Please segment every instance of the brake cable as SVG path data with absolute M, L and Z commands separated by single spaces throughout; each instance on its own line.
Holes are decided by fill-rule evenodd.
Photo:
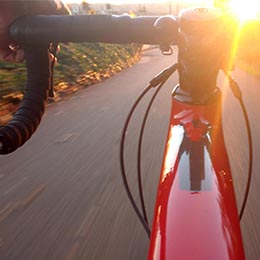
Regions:
M 234 96 L 237 98 L 240 104 L 244 117 L 247 131 L 249 155 L 248 177 L 246 188 L 239 216 L 241 222 L 243 215 L 247 202 L 252 178 L 253 158 L 253 150 L 252 133 L 250 125 L 247 111 L 243 101 L 242 94 L 242 93 L 237 83 L 231 76 L 227 71 L 224 71 L 229 81 L 229 84 Z
M 146 109 L 141 128 L 138 141 L 137 165 L 138 184 L 141 204 L 142 205 L 143 215 L 147 223 L 148 223 L 148 219 L 146 213 L 145 205 L 143 195 L 142 189 L 141 174 L 141 155 L 143 139 L 144 131 L 147 119 L 154 101 L 161 89 L 161 87 L 164 85 L 160 85 L 155 92 L 152 97 Z M 152 81 L 151 80 L 152 84 L 157 85 L 160 83 L 158 82 L 165 80 L 162 78 L 166 78 L 165 81 L 178 69 L 178 64 L 174 64 L 174 65 L 168 68 L 162 72 L 162 74 L 157 75 Z
M 54 98 L 55 94 L 54 85 L 54 67 L 56 62 L 57 54 L 59 47 L 58 43 L 52 43 L 50 46 L 49 51 L 53 56 L 53 60 L 52 60 L 50 65 L 51 73 L 50 85 L 49 92 L 49 97 Z
M 123 181 L 124 186 L 128 197 L 135 212 L 137 216 L 144 228 L 149 238 L 151 232 L 149 226 L 145 206 L 142 188 L 141 177 L 141 166 L 140 161 L 141 151 L 143 136 L 144 129 L 149 112 L 154 100 L 164 84 L 168 79 L 178 68 L 178 64 L 175 64 L 165 69 L 157 75 L 151 80 L 149 85 L 143 90 L 136 100 L 131 108 L 124 125 L 122 132 L 120 146 L 120 161 L 121 173 Z M 131 191 L 129 187 L 125 169 L 124 154 L 126 134 L 129 124 L 136 109 L 140 102 L 148 92 L 150 89 L 158 87 L 151 99 L 146 110 L 141 129 L 139 137 L 138 150 L 138 178 L 139 194 L 141 202 L 142 212 L 139 209 L 134 199 Z

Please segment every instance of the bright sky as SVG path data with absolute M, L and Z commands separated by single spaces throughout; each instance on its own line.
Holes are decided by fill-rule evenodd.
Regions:
M 227 6 L 228 6 L 243 20 L 245 20 L 258 14 L 260 10 L 260 0 L 231 0 L 227 1 L 223 1 L 228 3 Z M 107 3 L 121 5 L 119 4 L 130 3 L 136 4 L 149 3 L 158 3 L 167 4 L 171 1 L 172 4 L 177 3 L 186 3 L 194 5 L 195 4 L 199 6 L 202 5 L 213 5 L 214 1 L 214 0 L 87 0 L 85 1 L 91 4 L 92 3 Z M 64 2 L 69 3 L 73 2 L 74 3 L 80 3 L 83 1 L 81 0 L 63 0 Z M 222 0 L 219 0 L 219 2 L 222 2 Z
M 92 3 L 106 3 L 115 4 L 132 3 L 152 3 L 150 2 L 161 3 L 169 2 L 166 0 L 89 0 L 85 2 Z M 70 3 L 80 3 L 83 1 L 81 0 L 63 0 L 63 2 Z
M 172 4 L 179 2 L 183 2 L 188 3 L 201 5 L 199 4 L 211 4 L 215 1 L 214 0 L 88 0 L 85 2 L 92 3 L 107 3 L 114 4 L 118 5 L 128 3 L 135 4 L 156 3 L 160 3 L 164 4 L 165 3 L 167 4 L 171 1 Z M 80 3 L 83 1 L 81 0 L 63 0 L 63 2 L 70 3 Z

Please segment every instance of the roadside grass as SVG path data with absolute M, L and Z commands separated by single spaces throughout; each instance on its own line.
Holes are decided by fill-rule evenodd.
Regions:
M 57 54 L 58 61 L 55 67 L 54 79 L 55 98 L 50 100 L 51 102 L 59 100 L 63 97 L 71 94 L 81 88 L 83 88 L 98 82 L 109 77 L 125 68 L 133 65 L 139 59 L 142 46 L 134 44 L 121 45 L 98 43 L 84 43 L 80 44 L 73 43 L 69 44 L 61 44 L 61 51 Z M 10 119 L 11 114 L 15 111 L 23 96 L 24 88 L 26 81 L 26 70 L 24 64 L 15 64 L 3 62 L 0 61 L 0 124 L 4 123 Z

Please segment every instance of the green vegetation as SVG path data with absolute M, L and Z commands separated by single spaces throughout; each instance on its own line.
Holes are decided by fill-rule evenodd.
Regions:
M 60 52 L 58 56 L 58 63 L 56 67 L 55 74 L 55 83 L 62 82 L 67 82 L 71 84 L 77 83 L 82 81 L 82 78 L 86 80 L 86 84 L 91 84 L 91 78 L 95 78 L 98 79 L 103 77 L 105 78 L 114 73 L 121 70 L 123 67 L 130 66 L 133 62 L 139 55 L 141 49 L 140 46 L 134 45 L 117 45 L 97 43 L 85 43 L 81 44 L 75 44 L 63 45 Z
M 125 67 L 128 67 L 138 60 L 140 56 L 141 46 L 132 44 L 126 45 L 117 45 L 97 43 L 90 44 L 85 43 L 83 44 L 71 44 L 61 45 L 61 50 L 58 54 L 58 62 L 55 67 L 54 80 L 55 97 L 54 100 L 58 100 L 65 96 L 73 93 L 79 89 L 87 86 L 109 77 L 114 74 L 120 71 Z M 12 118 L 12 114 L 16 111 L 19 104 L 23 96 L 23 92 L 26 81 L 26 70 L 24 64 L 15 64 L 3 62 L 0 61 L 0 126 L 6 123 Z
M 68 88 L 74 85 L 89 85 L 108 77 L 115 73 L 132 64 L 138 59 L 142 47 L 138 45 L 117 45 L 98 43 L 84 43 L 82 44 L 73 44 L 61 45 L 61 50 L 58 54 L 58 62 L 55 67 L 54 81 L 55 89 L 59 92 L 61 89 Z M 11 100 L 9 99 L 20 96 L 23 91 L 26 79 L 26 72 L 24 64 L 15 64 L 0 62 L 0 101 L 4 99 Z

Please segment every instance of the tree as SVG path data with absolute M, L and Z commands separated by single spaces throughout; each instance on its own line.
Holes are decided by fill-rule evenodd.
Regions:
M 113 9 L 111 8 L 111 4 L 109 3 L 106 4 L 106 9 L 109 10 Z
M 81 5 L 83 10 L 84 10 L 85 13 L 88 13 L 89 12 L 91 8 L 90 9 L 89 3 L 85 2 L 87 1 L 82 1 Z
M 146 14 L 147 12 L 146 6 L 144 4 L 143 6 L 139 6 L 138 12 L 139 11 L 141 13 Z

